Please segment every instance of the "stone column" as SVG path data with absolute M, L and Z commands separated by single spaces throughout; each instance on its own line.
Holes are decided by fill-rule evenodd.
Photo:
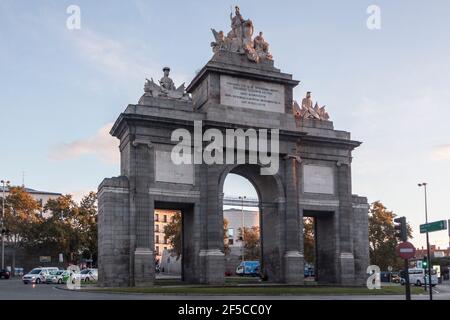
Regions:
M 281 238 L 282 232 L 280 225 L 280 214 L 285 211 L 285 204 L 284 199 L 279 199 L 279 203 L 267 203 L 262 200 L 259 207 L 260 212 L 261 230 L 262 267 L 261 269 L 262 273 L 266 275 L 269 282 L 279 283 L 283 281 L 283 276 L 282 259 L 284 248 L 283 243 L 284 239 Z
M 121 287 L 130 285 L 130 245 L 129 204 L 129 185 L 127 177 L 121 176 L 121 177 L 106 179 L 100 184 L 98 191 L 98 253 L 99 285 L 105 287 Z
M 368 222 L 368 215 L 370 207 L 367 202 L 367 198 L 355 196 L 353 196 L 353 250 L 355 262 L 355 284 L 360 285 L 366 285 L 367 276 L 366 271 L 370 261 L 369 256 Z
M 198 265 L 198 245 L 199 239 L 198 235 L 199 231 L 198 224 L 199 205 L 197 204 L 182 209 L 182 262 L 182 274 L 183 278 L 182 280 L 188 283 L 199 283 L 199 271 L 201 270 Z
M 337 249 L 336 249 L 339 237 L 337 233 L 337 211 L 333 214 L 329 214 L 317 215 L 314 219 L 316 251 L 316 259 L 315 263 L 316 269 L 315 271 L 318 282 L 322 284 L 335 284 L 338 282 L 339 266 L 336 253 Z
M 130 209 L 133 222 L 132 226 L 132 234 L 135 240 L 133 265 L 134 275 L 134 286 L 148 286 L 153 285 L 154 279 L 154 203 L 149 194 L 149 190 L 150 184 L 153 179 L 153 171 L 154 159 L 153 155 L 154 149 L 150 142 L 140 139 L 135 139 L 132 143 L 131 157 L 130 186 L 131 193 L 130 196 Z
M 218 165 L 208 165 L 202 164 L 202 184 L 201 189 L 202 194 L 201 199 L 204 212 L 204 219 L 206 228 L 202 229 L 206 233 L 202 238 L 205 242 L 199 253 L 200 258 L 200 262 L 203 266 L 202 270 L 204 274 L 201 281 L 207 284 L 223 284 L 225 281 L 225 259 L 223 250 L 224 246 L 223 241 L 223 203 L 221 195 L 222 190 L 219 190 L 219 177 L 222 167 Z
M 299 158 L 295 156 L 288 156 L 284 162 L 285 166 L 286 194 L 285 219 L 284 218 L 285 228 L 284 274 L 284 282 L 290 284 L 298 284 L 304 282 L 304 257 L 300 245 L 299 236 L 302 232 L 301 225 L 299 219 L 299 177 L 298 166 Z
M 345 163 L 337 163 L 337 172 L 339 204 L 339 263 L 340 284 L 354 284 L 355 280 L 355 272 L 353 248 L 353 237 L 352 230 L 353 222 L 352 211 L 351 176 L 350 165 Z

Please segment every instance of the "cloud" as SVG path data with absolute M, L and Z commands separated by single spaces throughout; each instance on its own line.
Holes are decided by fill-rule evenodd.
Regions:
M 153 77 L 157 79 L 162 76 L 162 68 L 166 66 L 152 56 L 151 52 L 152 48 L 147 45 L 133 43 L 131 40 L 124 41 L 120 41 L 90 30 L 83 26 L 81 30 L 70 34 L 72 35 L 71 42 L 81 57 L 104 74 L 114 79 L 121 80 L 144 83 L 145 78 Z M 177 86 L 193 77 L 178 70 L 170 74 Z
M 94 135 L 85 139 L 76 140 L 72 142 L 60 144 L 54 147 L 50 152 L 50 158 L 56 160 L 66 160 L 75 159 L 84 156 L 89 155 L 97 157 L 102 162 L 106 164 L 119 164 L 119 152 L 118 148 L 119 142 L 116 138 L 111 136 L 109 133 L 113 123 L 108 123 L 99 129 L 98 132 Z
M 434 148 L 434 149 L 431 155 L 432 160 L 440 161 L 441 160 L 450 160 L 450 144 L 446 144 L 448 145 L 442 145 Z
M 98 190 L 93 189 L 93 190 L 82 189 L 78 189 L 76 190 L 72 190 L 67 193 L 71 195 L 72 195 L 73 200 L 74 200 L 79 203 L 80 203 L 82 199 L 86 196 L 92 191 L 96 192 Z
M 152 66 L 151 58 L 144 58 L 145 54 L 133 46 L 108 37 L 92 31 L 85 27 L 77 32 L 73 33 L 72 43 L 82 57 L 107 74 L 119 78 L 127 78 L 144 79 L 146 75 L 154 73 L 157 68 Z

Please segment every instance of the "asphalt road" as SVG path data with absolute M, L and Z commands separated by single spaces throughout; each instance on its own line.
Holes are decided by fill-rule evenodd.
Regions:
M 183 295 L 140 294 L 130 294 L 102 293 L 67 290 L 63 290 L 54 285 L 41 284 L 39 285 L 25 285 L 19 280 L 0 280 L 0 301 L 5 300 L 241 300 L 337 300 L 404 300 L 404 296 L 400 295 L 350 295 L 328 296 L 320 296 L 316 295 L 312 296 L 239 296 Z M 437 300 L 450 300 L 450 284 L 438 285 L 434 290 L 434 298 Z M 428 295 L 425 293 L 420 295 L 413 295 L 412 300 L 428 300 Z

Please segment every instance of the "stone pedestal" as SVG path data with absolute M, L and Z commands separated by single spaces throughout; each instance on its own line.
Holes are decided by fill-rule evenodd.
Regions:
M 341 253 L 339 258 L 340 268 L 340 284 L 345 285 L 355 285 L 355 269 L 354 258 L 352 253 Z
M 206 250 L 201 250 L 199 254 L 200 258 L 200 262 L 204 271 L 201 280 L 202 284 L 215 285 L 221 285 L 225 283 L 225 260 L 224 253 L 218 249 L 210 249 Z
M 136 287 L 141 287 L 152 286 L 154 283 L 155 271 L 154 273 L 155 267 L 153 251 L 149 248 L 137 248 L 134 253 L 134 281 Z
M 287 251 L 284 256 L 284 282 L 287 284 L 304 284 L 304 255 L 297 251 Z

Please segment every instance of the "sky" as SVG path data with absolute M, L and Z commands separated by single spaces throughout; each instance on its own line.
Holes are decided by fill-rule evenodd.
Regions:
M 317 1 L 186 1 L 104 0 L 92 1 L 0 0 L 0 177 L 21 185 L 24 176 L 26 186 L 34 189 L 74 194 L 77 199 L 90 190 L 95 190 L 104 177 L 118 176 L 119 172 L 118 142 L 108 134 L 111 125 L 128 104 L 136 103 L 142 94 L 145 77 L 161 78 L 163 66 L 170 66 L 175 84 L 190 83 L 196 72 L 212 57 L 210 43 L 213 39 L 210 28 L 228 31 L 230 7 L 238 4 L 244 17 L 252 19 L 257 31 L 262 30 L 273 54 L 276 66 L 302 83 L 294 90 L 294 98 L 300 101 L 306 91 L 312 91 L 313 99 L 326 106 L 336 129 L 350 131 L 353 139 L 364 142 L 353 154 L 352 172 L 354 193 L 368 197 L 369 202 L 379 200 L 398 215 L 407 217 L 414 230 L 414 245 L 425 246 L 425 237 L 418 232 L 419 224 L 424 223 L 424 196 L 417 182 L 428 182 L 429 221 L 450 219 L 450 123 L 450 1 L 391 0 Z M 226 183 L 224 194 L 255 196 L 255 191 L 239 178 L 230 176 Z M 66 25 L 69 5 L 78 5 L 81 10 L 81 30 L 69 30 Z M 370 30 L 367 26 L 367 9 L 371 4 L 380 7 L 380 29 Z M 430 233 L 430 242 L 446 248 L 449 241 L 447 232 Z

